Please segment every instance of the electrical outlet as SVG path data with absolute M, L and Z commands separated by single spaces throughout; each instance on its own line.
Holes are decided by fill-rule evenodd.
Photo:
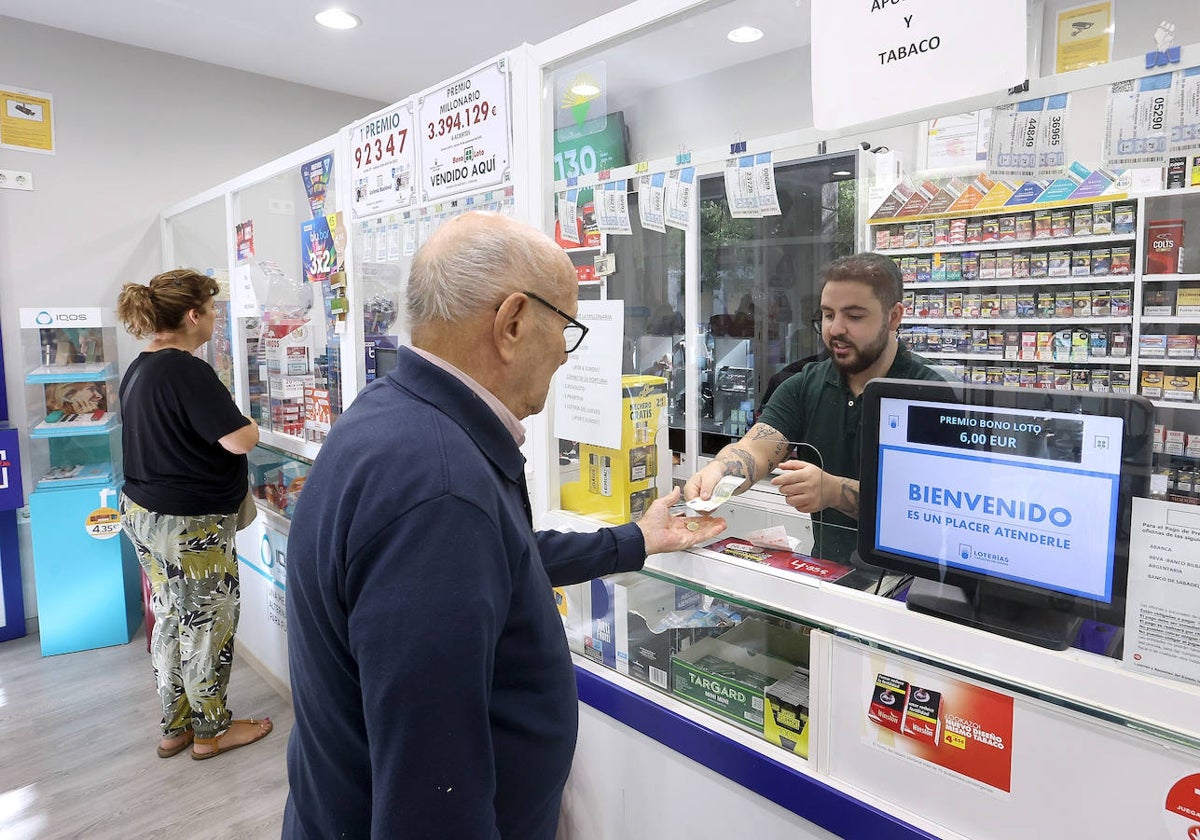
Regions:
M 292 201 L 279 199 L 268 199 L 268 212 L 273 214 L 290 215 L 294 215 L 294 204 Z
M 11 170 L 0 170 L 0 189 L 9 189 L 29 191 L 33 191 L 33 181 L 32 172 Z

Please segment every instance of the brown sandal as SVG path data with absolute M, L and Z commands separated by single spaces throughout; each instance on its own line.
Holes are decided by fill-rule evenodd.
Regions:
M 257 736 L 249 741 L 228 746 L 222 746 L 220 742 L 229 732 L 228 728 L 218 735 L 211 738 L 194 737 L 194 744 L 213 747 L 213 751 L 204 753 L 196 753 L 193 747 L 192 756 L 193 760 L 205 760 L 235 749 L 255 743 L 268 735 L 273 729 L 273 724 L 269 718 L 262 719 L 236 719 L 230 721 L 230 728 L 235 724 L 245 724 L 259 726 L 261 731 Z
M 159 758 L 169 758 L 181 752 L 188 747 L 192 745 L 194 738 L 194 733 L 192 729 L 187 729 L 173 737 L 185 736 L 183 742 L 174 747 L 166 748 L 160 745 L 157 749 L 157 754 Z

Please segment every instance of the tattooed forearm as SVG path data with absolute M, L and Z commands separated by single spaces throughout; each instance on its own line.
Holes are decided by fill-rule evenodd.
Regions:
M 860 503 L 859 482 L 846 478 L 838 478 L 838 488 L 836 497 L 831 506 L 843 513 L 856 519 L 859 517 Z
M 756 460 L 751 452 L 732 444 L 717 455 L 717 460 L 723 463 L 725 475 L 732 475 L 750 479 L 751 484 L 756 478 Z
M 776 429 L 766 424 L 758 423 L 752 429 L 748 440 L 753 441 L 768 440 L 774 444 L 773 450 L 769 453 L 766 468 L 769 471 L 778 465 L 790 449 L 790 445 L 786 437 Z

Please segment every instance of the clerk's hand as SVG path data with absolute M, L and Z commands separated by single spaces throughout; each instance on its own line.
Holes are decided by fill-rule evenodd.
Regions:
M 683 488 L 683 499 L 687 501 L 698 498 L 705 500 L 709 499 L 715 486 L 725 475 L 725 462 L 713 460 L 687 480 Z
M 829 506 L 831 497 L 828 482 L 831 477 L 825 471 L 813 464 L 797 460 L 789 460 L 779 464 L 778 469 L 782 472 L 771 479 L 771 483 L 778 487 L 788 505 L 801 512 L 812 513 L 820 511 Z
M 658 553 L 683 550 L 713 539 L 725 530 L 727 523 L 723 518 L 709 516 L 689 517 L 672 515 L 669 510 L 680 498 L 679 488 L 674 488 L 671 493 L 653 502 L 637 524 L 643 533 L 647 556 Z

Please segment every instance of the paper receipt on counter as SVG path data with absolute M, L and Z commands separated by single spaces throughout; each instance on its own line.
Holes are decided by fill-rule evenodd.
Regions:
M 728 500 L 741 485 L 745 482 L 745 478 L 737 476 L 726 475 L 715 486 L 709 499 L 705 500 L 698 497 L 685 502 L 692 510 L 703 513 L 711 512 Z

